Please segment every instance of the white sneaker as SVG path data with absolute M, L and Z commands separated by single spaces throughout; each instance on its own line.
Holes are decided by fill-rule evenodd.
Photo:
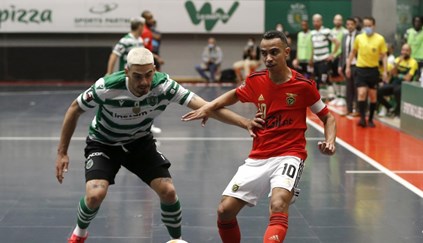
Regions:
M 162 131 L 162 129 L 153 125 L 151 127 L 151 132 L 158 134 L 160 134 Z
M 346 106 L 346 100 L 343 98 L 339 98 L 336 100 L 338 100 L 336 104 L 336 106 Z
M 339 99 L 337 98 L 334 99 L 329 102 L 329 105 L 333 106 L 337 105 L 337 103 Z
M 387 114 L 387 110 L 385 106 L 382 106 L 378 114 L 378 116 L 383 117 L 385 117 Z

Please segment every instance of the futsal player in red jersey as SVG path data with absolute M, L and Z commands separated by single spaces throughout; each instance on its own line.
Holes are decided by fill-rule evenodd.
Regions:
M 307 155 L 305 133 L 307 128 L 306 121 L 306 111 L 308 107 L 316 114 L 324 124 L 325 140 L 318 143 L 319 150 L 324 154 L 333 155 L 335 151 L 336 126 L 334 117 L 329 112 L 326 105 L 322 102 L 314 81 L 307 79 L 287 66 L 286 61 L 290 52 L 285 35 L 278 31 L 270 31 L 265 33 L 260 44 L 261 54 L 267 69 L 262 71 L 252 73 L 241 86 L 226 93 L 195 111 L 189 112 L 181 118 L 185 121 L 202 119 L 203 126 L 213 110 L 234 104 L 239 101 L 253 103 L 258 108 L 257 119 L 263 126 L 255 132 L 252 149 L 244 164 L 240 166 L 237 172 L 225 190 L 217 211 L 218 215 L 218 226 L 220 237 L 224 243 L 238 243 L 241 239 L 240 231 L 236 216 L 245 205 L 252 206 L 256 205 L 259 198 L 269 193 L 270 201 L 270 220 L 263 238 L 263 243 L 270 243 L 283 242 L 288 228 L 288 212 L 289 206 L 299 194 L 298 184 Z

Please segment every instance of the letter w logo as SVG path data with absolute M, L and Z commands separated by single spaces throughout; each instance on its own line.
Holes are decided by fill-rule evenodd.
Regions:
M 194 1 L 186 1 L 185 6 L 187 11 L 193 24 L 197 25 L 201 23 L 203 19 L 205 23 L 205 28 L 207 31 L 211 31 L 219 20 L 220 20 L 224 23 L 228 22 L 230 18 L 233 14 L 239 5 L 238 1 L 234 2 L 226 14 L 223 9 L 219 8 L 212 14 L 212 8 L 211 3 L 207 2 L 201 7 L 198 12 L 193 2 Z

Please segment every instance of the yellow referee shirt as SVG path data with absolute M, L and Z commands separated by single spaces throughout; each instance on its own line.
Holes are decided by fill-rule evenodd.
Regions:
M 357 52 L 357 61 L 356 66 L 359 67 L 366 68 L 364 67 L 370 68 L 374 68 L 379 66 L 379 60 L 381 54 L 387 53 L 387 48 L 385 40 L 383 36 L 377 33 L 372 34 L 374 35 L 369 36 L 364 33 L 358 35 L 355 39 L 354 44 L 354 48 Z

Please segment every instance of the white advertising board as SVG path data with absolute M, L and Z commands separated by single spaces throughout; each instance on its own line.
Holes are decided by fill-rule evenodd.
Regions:
M 158 24 L 158 29 L 164 33 L 262 33 L 264 29 L 264 0 L 211 0 L 207 1 L 199 0 L 76 0 L 69 1 L 58 0 L 1 0 L 0 5 L 0 33 L 120 33 L 129 31 L 129 21 L 131 17 L 140 16 L 141 12 L 145 10 L 151 11 Z

